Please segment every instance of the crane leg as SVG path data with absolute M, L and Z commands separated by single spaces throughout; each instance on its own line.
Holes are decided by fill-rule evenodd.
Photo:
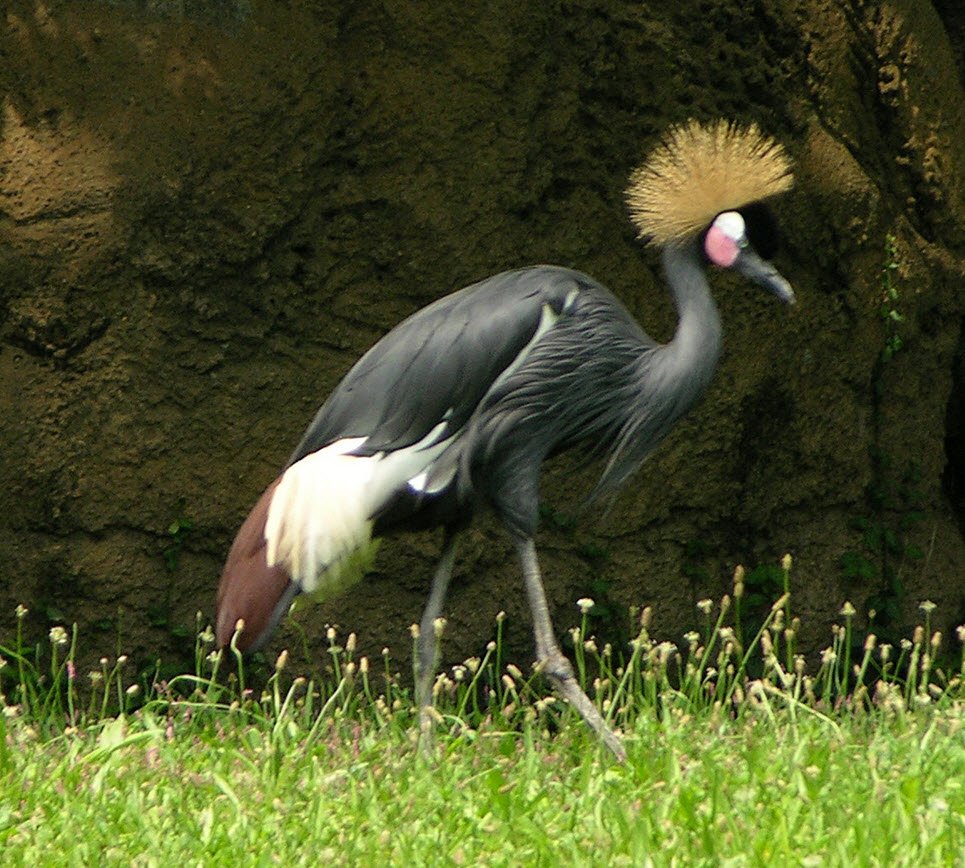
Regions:
M 542 666 L 542 671 L 558 695 L 574 707 L 586 723 L 597 735 L 617 759 L 622 762 L 626 760 L 625 750 L 620 740 L 610 729 L 596 708 L 580 687 L 575 679 L 572 666 L 557 644 L 542 583 L 534 541 L 528 537 L 515 539 L 522 566 L 526 591 L 532 614 L 538 663 Z
M 421 619 L 415 667 L 415 682 L 416 701 L 419 708 L 419 741 L 423 749 L 428 749 L 432 727 L 432 686 L 438 663 L 438 642 L 435 632 L 435 622 L 440 616 L 454 565 L 457 534 L 447 531 L 441 556 L 434 574 L 429 598 Z

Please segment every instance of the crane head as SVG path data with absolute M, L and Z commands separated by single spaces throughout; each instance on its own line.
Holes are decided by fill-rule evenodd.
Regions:
M 796 298 L 790 285 L 769 260 L 777 252 L 778 240 L 775 220 L 764 203 L 754 203 L 739 210 L 726 211 L 718 215 L 703 234 L 702 247 L 708 261 L 722 268 L 733 269 L 751 281 L 772 292 L 784 303 L 793 304 Z

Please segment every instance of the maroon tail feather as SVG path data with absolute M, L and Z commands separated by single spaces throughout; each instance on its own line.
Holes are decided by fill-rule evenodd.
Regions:
M 244 619 L 245 627 L 236 644 L 239 650 L 246 651 L 258 647 L 270 634 L 282 613 L 275 612 L 284 595 L 295 596 L 289 592 L 290 578 L 284 568 L 267 566 L 265 532 L 268 510 L 275 490 L 280 480 L 280 476 L 267 488 L 240 528 L 229 552 L 220 582 L 217 599 L 216 635 L 218 648 L 223 647 L 230 642 L 238 619 Z

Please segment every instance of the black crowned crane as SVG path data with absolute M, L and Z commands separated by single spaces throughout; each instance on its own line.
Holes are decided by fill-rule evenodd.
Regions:
M 627 203 L 640 237 L 661 248 L 663 265 L 680 321 L 672 340 L 664 345 L 648 337 L 613 293 L 589 276 L 567 268 L 540 266 L 501 273 L 447 296 L 417 312 L 388 333 L 353 366 L 324 403 L 278 478 L 267 488 L 238 532 L 222 574 L 217 603 L 217 642 L 224 647 L 243 618 L 236 647 L 249 652 L 263 645 L 298 594 L 330 596 L 362 578 L 375 541 L 396 530 L 444 527 L 444 544 L 422 620 L 416 665 L 416 693 L 424 733 L 428 728 L 435 655 L 434 623 L 442 611 L 460 535 L 478 509 L 490 508 L 505 526 L 517 552 L 533 620 L 537 660 L 556 693 L 572 704 L 618 759 L 624 748 L 578 685 L 554 635 L 534 543 L 539 513 L 539 476 L 544 459 L 577 446 L 602 459 L 603 470 L 590 498 L 612 493 L 622 485 L 704 392 L 719 359 L 722 326 L 704 274 L 710 265 L 733 270 L 791 303 L 791 285 L 767 262 L 776 250 L 776 226 L 764 201 L 791 187 L 790 164 L 781 146 L 758 131 L 721 121 L 706 126 L 693 121 L 671 129 L 644 165 L 631 174 Z

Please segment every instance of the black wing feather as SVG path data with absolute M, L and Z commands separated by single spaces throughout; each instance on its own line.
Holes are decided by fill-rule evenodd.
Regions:
M 442 436 L 463 427 L 496 379 L 519 355 L 533 337 L 546 304 L 559 315 L 570 293 L 581 286 L 594 285 L 590 278 L 569 269 L 539 266 L 496 275 L 441 299 L 412 315 L 377 342 L 350 370 L 322 406 L 290 460 L 289 465 L 341 438 L 364 437 L 368 438 L 358 454 L 368 454 L 405 447 L 422 439 L 449 414 L 447 427 Z

